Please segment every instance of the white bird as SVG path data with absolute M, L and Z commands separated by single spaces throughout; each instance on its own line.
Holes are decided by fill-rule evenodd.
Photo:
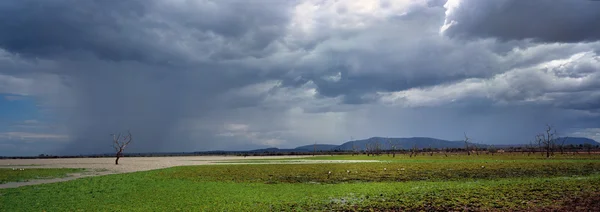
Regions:
M 347 169 L 347 173 L 350 173 L 349 169 L 348 171 Z
M 481 166 L 481 168 L 485 168 L 485 166 Z
M 403 171 L 406 169 L 404 168 L 399 169 Z
M 331 172 L 331 171 L 329 171 L 328 173 L 330 176 Z
M 388 168 L 384 168 L 384 171 L 388 170 L 386 169 Z
M 17 170 L 14 168 L 12 168 L 12 170 Z

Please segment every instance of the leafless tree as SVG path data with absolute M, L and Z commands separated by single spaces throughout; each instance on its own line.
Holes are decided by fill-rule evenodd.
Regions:
M 374 145 L 375 149 L 375 154 L 376 152 L 377 156 L 380 156 L 381 154 L 381 145 L 379 141 L 377 140 L 376 140 Z
M 129 145 L 132 140 L 132 135 L 129 130 L 127 133 L 127 135 L 122 135 L 121 133 L 114 135 L 116 134 L 111 134 L 113 137 L 113 146 L 116 152 L 116 157 L 115 164 L 118 165 L 119 159 L 123 156 L 123 152 L 125 148 Z
M 464 140 L 465 146 L 466 152 L 467 150 L 468 155 L 470 155 L 470 151 L 469 144 L 468 142 L 469 138 L 466 133 L 465 131 L 464 135 L 465 139 Z
M 586 143 L 582 146 L 587 150 L 588 154 L 591 154 L 591 151 L 593 147 L 593 145 L 588 143 Z
M 541 133 L 536 136 L 536 140 L 537 140 L 539 146 L 542 147 L 545 151 L 546 157 L 549 158 L 553 152 L 553 147 L 555 146 L 557 131 L 556 133 L 556 129 L 552 129 L 554 128 L 548 124 L 544 133 Z
M 559 140 L 560 144 L 559 148 L 560 147 L 561 154 L 564 154 L 565 143 L 567 139 L 567 137 L 563 137 L 565 138 L 560 138 Z
M 434 151 L 431 145 L 431 143 L 429 146 L 430 156 L 433 156 Z
M 535 154 L 536 150 L 535 144 L 531 141 L 530 140 L 530 144 L 526 146 L 528 150 L 528 156 L 532 154 Z
M 544 135 L 543 134 L 540 134 L 536 135 L 537 151 L 541 153 L 542 157 L 544 155 L 543 146 L 542 139 L 540 139 L 540 135 Z
M 412 157 L 414 155 L 416 158 L 417 154 L 417 148 L 416 144 L 414 145 L 413 145 L 410 156 L 408 157 Z
M 497 151 L 494 145 L 492 145 L 488 148 L 488 152 L 492 154 L 493 157 L 494 153 L 498 152 Z
M 391 139 L 388 141 L 392 152 L 392 157 L 395 157 L 396 153 L 396 145 Z
M 356 153 L 357 155 L 357 145 L 356 147 L 355 142 L 353 138 L 354 137 L 351 137 L 352 147 L 352 155 L 353 157 Z

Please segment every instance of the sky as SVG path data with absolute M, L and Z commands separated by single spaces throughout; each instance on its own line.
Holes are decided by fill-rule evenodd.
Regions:
M 341 144 L 351 138 L 423 136 L 460 141 L 466 132 L 473 142 L 488 144 L 528 143 L 548 124 L 553 125 L 560 135 L 585 137 L 600 140 L 600 15 L 600 2 L 581 0 L 493 0 L 365 0 L 349 1 L 309 0 L 214 0 L 2 0 L 0 4 L 0 149 L 0 155 L 82 154 L 111 152 L 112 133 L 131 131 L 134 139 L 126 152 L 242 150 L 269 147 L 288 148 L 315 143 Z

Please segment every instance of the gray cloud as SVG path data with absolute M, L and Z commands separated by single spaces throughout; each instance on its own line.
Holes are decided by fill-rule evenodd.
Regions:
M 567 42 L 596 41 L 600 39 L 600 29 L 596 26 L 600 26 L 600 2 L 591 0 L 582 0 L 578 1 L 560 0 L 556 1 L 534 0 L 527 1 L 515 0 L 482 1 L 474 0 L 449 0 L 446 5 L 447 10 L 445 24 L 442 28 L 442 32 L 450 37 L 471 38 L 496 38 L 503 41 L 512 40 L 530 39 L 540 42 Z
M 38 99 L 44 115 L 52 118 L 43 124 L 60 126 L 60 129 L 43 128 L 35 133 L 51 135 L 67 135 L 71 143 L 53 149 L 41 144 L 35 154 L 44 150 L 73 154 L 111 151 L 109 133 L 131 129 L 137 142 L 128 151 L 185 151 L 219 149 L 243 149 L 275 146 L 290 147 L 317 142 L 339 143 L 351 136 L 362 138 L 373 136 L 429 136 L 448 139 L 460 139 L 465 130 L 483 143 L 515 143 L 528 139 L 548 123 L 558 123 L 564 131 L 583 133 L 598 128 L 598 86 L 600 69 L 596 52 L 600 49 L 599 42 L 540 43 L 513 37 L 502 42 L 476 34 L 483 39 L 455 39 L 463 28 L 449 28 L 444 37 L 438 33 L 448 17 L 459 19 L 473 14 L 461 7 L 448 16 L 443 1 L 311 1 L 164 1 L 5 1 L 0 4 L 0 30 L 8 32 L 0 34 L 0 92 L 30 96 Z M 15 149 L 19 143 L 0 139 L 0 143 Z
M 238 57 L 259 56 L 272 40 L 280 36 L 287 21 L 288 9 L 292 3 L 280 3 L 269 1 L 241 3 L 236 1 L 209 2 L 133 1 L 99 1 L 91 0 L 75 1 L 71 0 L 41 1 L 7 1 L 0 5 L 1 15 L 0 31 L 8 32 L 0 35 L 0 47 L 9 51 L 32 57 L 52 57 L 61 56 L 78 57 L 82 54 L 91 54 L 98 58 L 117 61 L 132 60 L 164 64 L 184 62 L 191 60 L 204 60 L 208 58 L 229 59 Z

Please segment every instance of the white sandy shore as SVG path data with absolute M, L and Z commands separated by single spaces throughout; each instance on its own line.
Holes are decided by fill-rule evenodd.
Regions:
M 303 158 L 311 156 L 250 156 L 246 157 L 238 156 L 186 156 L 184 157 L 127 157 L 121 158 L 118 165 L 114 165 L 115 158 L 71 158 L 49 159 L 6 159 L 0 160 L 0 168 L 13 168 L 17 169 L 48 168 L 86 168 L 86 172 L 72 174 L 65 178 L 49 179 L 32 180 L 25 182 L 11 182 L 0 185 L 0 189 L 5 188 L 12 188 L 24 186 L 67 181 L 79 178 L 112 174 L 151 170 L 177 166 L 198 165 L 204 165 L 213 164 L 219 162 L 258 159 L 266 159 Z
M 119 165 L 114 165 L 115 158 L 71 158 L 49 159 L 8 159 L 0 160 L 0 168 L 82 168 L 100 170 L 106 170 L 117 173 L 123 173 L 149 170 L 165 168 L 177 166 L 198 165 L 205 165 L 219 162 L 259 159 L 273 159 L 296 158 L 304 158 L 313 156 L 250 156 L 246 157 L 240 156 L 184 156 L 180 157 L 124 157 L 119 160 Z

